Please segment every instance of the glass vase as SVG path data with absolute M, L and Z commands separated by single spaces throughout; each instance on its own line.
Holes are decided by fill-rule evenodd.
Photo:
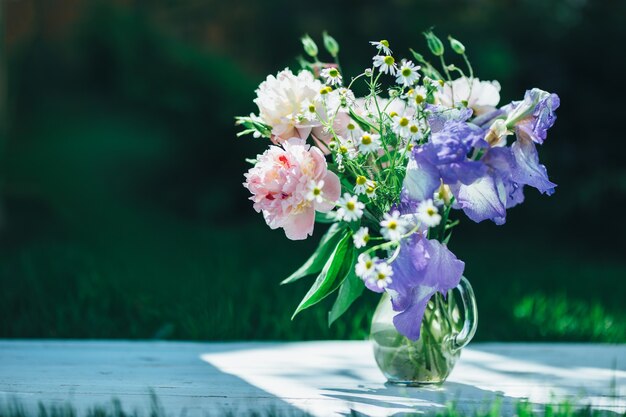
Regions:
M 474 336 L 477 325 L 477 313 L 475 295 L 469 282 L 464 276 L 455 290 L 449 291 L 446 297 L 437 292 L 429 301 L 422 320 L 420 339 L 413 341 L 398 333 L 393 324 L 393 317 L 398 313 L 393 311 L 390 296 L 384 292 L 372 319 L 370 338 L 373 345 L 375 359 L 380 369 L 391 384 L 417 386 L 443 383 L 449 375 L 459 357 L 462 349 Z

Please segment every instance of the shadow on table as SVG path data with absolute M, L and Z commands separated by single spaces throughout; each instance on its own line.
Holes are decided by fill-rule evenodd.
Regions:
M 43 417 L 47 415 L 61 417 L 87 416 L 96 417 L 194 417 L 251 415 L 264 416 L 307 416 L 302 411 L 278 397 L 236 376 L 222 371 L 201 358 L 208 353 L 233 352 L 272 347 L 271 343 L 246 343 L 210 344 L 174 342 L 64 341 L 45 340 L 41 341 L 0 341 L 0 416 L 19 417 Z
M 457 411 L 473 414 L 478 410 L 489 411 L 496 398 L 500 403 L 501 415 L 514 415 L 517 403 L 521 400 L 517 387 L 535 387 L 540 391 L 542 386 L 547 390 L 553 389 L 558 392 L 546 392 L 545 399 L 531 405 L 535 409 L 544 408 L 546 402 L 554 405 L 566 399 L 576 405 L 601 409 L 606 416 L 620 415 L 626 407 L 626 397 L 620 395 L 620 389 L 626 382 L 626 372 L 617 365 L 616 350 L 601 346 L 590 351 L 579 351 L 583 347 L 572 345 L 553 345 L 522 347 L 507 351 L 506 347 L 485 345 L 468 350 L 462 361 L 464 374 L 456 378 L 459 382 L 446 382 L 442 387 L 404 387 L 386 383 L 383 388 L 368 388 L 363 386 L 353 389 L 327 387 L 325 396 L 354 404 L 353 408 L 360 404 L 384 408 L 407 409 L 395 415 L 402 415 L 431 413 L 436 410 L 443 411 L 442 404 L 453 401 Z M 478 388 L 468 382 L 477 378 L 485 382 L 503 379 L 502 391 L 495 385 L 489 389 Z M 353 373 L 350 369 L 337 369 L 335 373 L 348 377 Z M 550 398 L 553 394 L 558 394 L 557 399 Z M 463 376 L 470 377 L 466 382 Z
M 512 415 L 516 402 L 520 399 L 506 396 L 499 392 L 488 391 L 465 384 L 449 382 L 440 387 L 435 386 L 429 387 L 411 387 L 399 386 L 387 383 L 383 388 L 373 389 L 363 387 L 353 389 L 325 388 L 324 391 L 331 391 L 324 396 L 341 400 L 353 405 L 362 404 L 383 408 L 407 409 L 392 416 L 400 416 L 431 413 L 444 410 L 445 404 L 458 398 L 473 398 L 469 401 L 457 402 L 455 410 L 472 414 L 481 409 L 489 410 L 495 399 L 501 400 L 501 408 L 503 415 Z M 353 411 L 352 415 L 362 415 Z
M 484 390 L 470 385 L 451 382 L 446 382 L 443 387 L 403 387 L 386 383 L 384 388 L 373 389 L 364 387 L 353 389 L 327 388 L 323 389 L 332 392 L 324 394 L 325 396 L 343 401 L 351 405 L 351 413 L 343 415 L 350 416 L 366 416 L 354 409 L 359 405 L 365 405 L 377 407 L 384 409 L 405 409 L 389 415 L 395 417 L 422 415 L 433 415 L 438 412 L 442 412 L 446 409 L 442 404 L 454 403 L 454 410 L 461 415 L 478 415 L 487 414 L 496 404 L 500 415 L 515 415 L 517 404 L 522 399 L 505 395 L 501 392 Z M 607 417 L 613 416 L 618 417 L 623 416 L 623 414 L 603 408 L 601 415 Z M 541 410 L 547 405 L 543 404 L 530 404 L 534 410 Z M 586 407 L 586 403 L 580 405 Z

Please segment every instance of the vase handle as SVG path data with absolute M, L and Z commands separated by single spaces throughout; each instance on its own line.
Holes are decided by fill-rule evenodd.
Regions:
M 452 338 L 452 346 L 455 351 L 462 348 L 468 344 L 474 336 L 476 331 L 478 322 L 477 305 L 473 289 L 469 281 L 464 276 L 456 288 L 459 290 L 463 306 L 464 314 L 464 322 L 462 330 Z

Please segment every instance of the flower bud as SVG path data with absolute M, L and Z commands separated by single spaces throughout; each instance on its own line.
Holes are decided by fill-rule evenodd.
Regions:
M 465 46 L 459 41 L 455 39 L 448 35 L 448 39 L 451 47 L 454 52 L 462 56 L 465 52 Z
M 444 46 L 440 39 L 431 31 L 427 31 L 429 32 L 424 32 L 424 36 L 426 37 L 428 47 L 432 53 L 436 56 L 442 56 L 444 53 Z
M 301 41 L 304 49 L 306 53 L 310 56 L 315 58 L 317 56 L 318 52 L 318 48 L 316 44 L 311 37 L 307 34 L 301 38 Z
M 417 61 L 423 64 L 427 64 L 427 62 L 423 56 L 419 53 L 415 51 L 412 49 L 410 49 L 410 50 L 416 61 Z
M 323 33 L 323 40 L 325 48 L 334 59 L 338 54 L 339 50 L 339 45 L 336 40 L 325 31 Z

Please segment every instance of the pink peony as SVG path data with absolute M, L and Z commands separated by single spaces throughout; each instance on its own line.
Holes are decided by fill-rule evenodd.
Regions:
M 253 194 L 250 198 L 254 203 L 254 209 L 258 212 L 262 212 L 266 222 L 272 229 L 282 227 L 290 240 L 301 240 L 312 234 L 314 226 L 315 211 L 326 212 L 331 211 L 340 195 L 340 183 L 337 175 L 328 170 L 325 158 L 320 149 L 305 144 L 305 140 L 295 137 L 282 142 L 282 146 L 272 146 L 258 157 L 256 165 L 245 174 L 246 180 L 244 186 Z M 323 198 L 317 199 L 307 198 L 312 186 L 320 185 Z

